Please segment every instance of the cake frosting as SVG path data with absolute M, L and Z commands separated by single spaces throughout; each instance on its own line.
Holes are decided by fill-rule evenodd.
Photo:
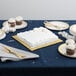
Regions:
M 19 33 L 16 35 L 19 37 L 26 42 L 28 42 L 26 43 L 32 47 L 35 47 L 49 42 L 52 42 L 58 39 L 58 35 L 57 37 L 52 31 L 50 31 L 47 29 L 43 27 L 38 27 L 40 28 L 35 28 L 32 30 Z
M 8 21 L 8 22 L 10 25 L 10 27 L 15 27 L 16 23 L 15 19 L 14 18 L 10 18 Z
M 66 39 L 66 44 L 75 44 L 75 41 L 72 39 L 68 39 L 67 41 Z
M 17 20 L 15 21 L 23 21 L 23 17 L 19 16 L 18 15 L 15 19 Z
M 16 22 L 15 19 L 16 18 L 11 18 L 7 21 L 10 23 Z
M 67 40 L 66 41 L 66 54 L 69 55 L 73 55 L 75 53 L 76 45 L 74 40 L 73 39 L 69 39 Z
M 68 49 L 75 50 L 75 45 L 71 44 L 70 44 L 65 47 Z

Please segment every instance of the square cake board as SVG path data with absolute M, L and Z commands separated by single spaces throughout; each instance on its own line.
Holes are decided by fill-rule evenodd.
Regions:
M 16 35 L 12 36 L 14 39 L 26 47 L 30 50 L 33 51 L 44 47 L 56 44 L 60 42 L 64 42 L 60 39 L 56 40 L 57 41 L 47 43 L 42 45 L 40 45 L 36 47 L 32 47 L 27 44 L 27 43 L 22 40 Z

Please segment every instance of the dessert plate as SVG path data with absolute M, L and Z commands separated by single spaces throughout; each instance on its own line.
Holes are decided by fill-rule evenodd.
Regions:
M 27 27 L 27 22 L 23 21 L 21 25 L 17 25 L 16 24 L 15 29 L 21 29 Z M 7 23 L 9 27 L 8 21 L 5 21 L 3 24 L 3 26 L 6 26 Z
M 3 60 L 14 60 L 14 61 L 22 60 L 22 59 L 32 59 L 32 58 L 38 58 L 40 56 L 36 54 L 26 51 L 25 50 L 17 49 L 18 48 L 11 47 L 1 43 L 0 43 L 0 56 Z M 24 56 L 23 58 L 19 58 L 18 55 L 14 54 L 17 53 L 18 54 L 18 53 L 21 53 L 19 54 L 20 55 L 20 54 L 23 54 Z M 4 47 L 7 47 L 9 49 L 10 48 L 10 51 L 14 51 L 13 53 L 12 52 L 7 52 L 7 49 L 4 48 Z M 3 47 L 4 46 L 4 47 Z M 5 49 L 5 50 L 4 49 Z
M 45 21 L 44 24 L 46 28 L 53 30 L 65 30 L 69 28 L 69 24 L 65 23 L 67 22 L 55 21 L 49 21 L 51 22 Z
M 6 36 L 5 32 L 0 38 L 0 40 L 4 39 Z
M 1 32 L 4 34 L 0 37 L 0 40 L 4 39 L 6 36 L 5 32 Z
M 74 54 L 75 55 L 67 55 L 66 52 L 66 44 L 64 43 L 65 44 L 61 44 L 58 49 L 58 51 L 61 55 L 72 58 L 76 58 L 76 50 Z

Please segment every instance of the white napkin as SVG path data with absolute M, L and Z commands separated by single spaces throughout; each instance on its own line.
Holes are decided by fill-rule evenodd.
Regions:
M 2 58 L 0 58 L 2 62 L 6 61 L 7 60 L 18 61 L 24 59 L 25 59 L 38 58 L 39 56 L 39 55 L 29 52 L 19 49 L 8 46 L 1 43 L 0 44 L 0 57 Z M 13 50 L 20 53 L 24 54 L 25 57 L 23 58 L 22 59 L 13 54 L 9 53 L 8 53 L 4 50 L 6 49 L 2 47 L 5 46 L 11 48 L 11 50 Z

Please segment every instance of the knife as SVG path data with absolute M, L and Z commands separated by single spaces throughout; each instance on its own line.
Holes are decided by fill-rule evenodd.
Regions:
M 37 54 L 25 50 L 22 50 L 22 49 L 14 48 L 15 47 L 8 46 L 2 43 L 0 43 L 0 46 L 4 47 L 4 50 L 1 51 L 5 51 L 7 54 L 11 54 L 11 58 L 14 58 L 15 59 L 15 58 L 19 60 L 21 60 L 21 59 L 32 59 L 32 58 L 39 58 L 40 56 Z M 10 58 L 10 56 L 8 55 L 7 57 L 5 53 L 2 55 L 2 53 L 0 53 L 0 55 L 2 58 L 7 58 L 7 60 Z M 16 56 L 16 57 L 13 56 Z M 14 55 L 12 56 L 12 55 Z M 5 57 L 6 56 L 6 57 Z M 10 60 L 11 60 L 11 59 Z
M 13 54 L 14 55 L 21 59 L 25 58 L 25 55 L 24 54 L 11 49 L 10 47 L 4 46 L 2 47 L 5 48 L 7 53 Z

